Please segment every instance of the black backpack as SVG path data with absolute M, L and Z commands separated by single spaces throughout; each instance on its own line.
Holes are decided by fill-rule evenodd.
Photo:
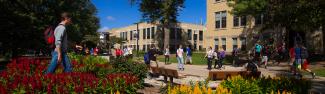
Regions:
M 258 71 L 257 67 L 254 63 L 250 62 L 249 62 L 247 66 L 247 71 L 249 71 L 253 72 L 253 73 Z

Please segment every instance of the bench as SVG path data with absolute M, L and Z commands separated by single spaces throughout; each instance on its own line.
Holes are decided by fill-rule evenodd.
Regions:
M 208 77 L 209 79 L 214 81 L 217 80 L 223 80 L 228 78 L 228 77 L 240 75 L 244 77 L 260 77 L 261 73 L 259 70 L 256 74 L 249 73 L 251 72 L 243 71 L 210 71 Z
M 169 78 L 171 83 L 173 83 L 173 78 L 178 78 L 176 79 L 184 78 L 184 77 L 179 75 L 177 70 L 173 69 L 171 69 L 160 67 L 159 68 L 155 67 L 151 67 L 152 73 L 152 74 L 160 76 L 163 76 L 164 78 L 164 82 L 167 82 L 168 76 Z

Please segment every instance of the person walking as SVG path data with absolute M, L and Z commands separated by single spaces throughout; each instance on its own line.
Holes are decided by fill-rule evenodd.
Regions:
M 52 58 L 50 63 L 46 72 L 46 74 L 50 74 L 54 73 L 56 68 L 58 65 L 58 64 L 62 63 L 64 67 L 64 72 L 70 72 L 72 71 L 72 67 L 69 59 L 67 54 L 68 40 L 67 41 L 68 37 L 66 30 L 66 26 L 70 24 L 71 22 L 71 18 L 69 14 L 70 13 L 65 12 L 61 14 L 61 23 L 56 27 L 54 31 L 55 43 L 55 48 L 53 52 L 52 53 Z
M 115 54 L 117 58 L 121 57 L 123 55 L 123 51 L 119 48 L 115 49 Z
M 219 60 L 218 65 L 217 69 L 221 69 L 223 64 L 223 60 L 224 60 L 226 54 L 224 49 L 222 47 L 221 49 L 218 55 L 219 55 L 218 58 L 219 59 L 218 62 Z
M 207 61 L 208 68 L 206 69 L 211 70 L 212 68 L 211 69 L 212 64 L 212 61 L 213 57 L 214 53 L 213 55 L 214 51 L 213 52 L 212 47 L 209 47 L 206 52 L 205 58 L 207 58 L 208 63 Z
M 311 71 L 308 67 L 309 64 L 308 59 L 308 55 L 309 57 L 308 52 L 308 51 L 306 47 L 302 45 L 301 46 L 301 56 L 303 65 L 302 63 L 302 69 L 310 73 L 313 79 L 314 77 L 315 79 L 315 73 Z
M 238 63 L 239 59 L 238 54 L 238 50 L 239 52 L 238 48 L 234 48 L 232 53 L 233 59 L 233 63 L 231 64 L 235 67 L 239 66 Z
M 189 44 L 186 49 L 186 56 L 187 56 L 185 61 L 186 63 L 189 62 L 188 64 L 192 64 L 192 52 Z
M 156 55 L 157 54 L 157 50 L 154 45 L 152 45 L 150 50 L 149 51 L 149 56 L 150 60 L 155 62 L 156 63 L 156 67 L 158 67 L 158 63 Z
M 129 52 L 127 47 L 124 47 L 123 52 L 123 56 L 126 57 L 129 55 Z
M 217 68 L 216 65 L 217 65 L 219 61 L 218 57 L 219 51 L 218 53 L 218 48 L 215 48 L 214 53 L 213 51 L 213 56 L 215 61 L 214 68 L 216 69 Z
M 295 75 L 300 76 L 298 77 L 302 77 L 301 72 L 300 74 L 301 70 L 301 66 L 302 62 L 301 55 L 301 45 L 299 44 L 297 44 L 294 49 L 295 53 L 295 70 L 296 70 L 294 74 Z M 298 71 L 298 75 L 297 73 Z
M 295 61 L 295 52 L 294 47 L 291 47 L 289 50 L 289 54 L 290 60 L 289 58 L 290 72 L 293 72 L 291 73 L 295 74 L 295 63 L 294 65 Z
M 131 45 L 127 48 L 128 50 L 128 56 L 129 58 L 133 58 L 133 49 Z
M 169 46 L 167 46 L 164 51 L 165 60 L 165 64 L 169 64 L 170 54 Z
M 256 43 L 255 46 L 255 50 L 254 48 L 255 52 L 254 57 L 255 55 L 254 59 L 255 57 L 255 62 L 257 62 L 260 67 L 261 63 L 260 60 L 262 47 L 260 44 Z
M 182 45 L 179 45 L 179 47 L 176 52 L 178 53 L 176 53 L 177 55 L 178 65 L 178 69 L 181 70 L 185 71 L 184 70 L 184 62 L 183 55 L 184 51 L 183 50 Z
M 264 45 L 262 51 L 261 55 L 262 53 L 262 62 L 261 60 L 262 64 L 264 63 L 265 70 L 267 68 L 268 60 L 268 59 L 270 55 L 269 49 L 267 45 Z

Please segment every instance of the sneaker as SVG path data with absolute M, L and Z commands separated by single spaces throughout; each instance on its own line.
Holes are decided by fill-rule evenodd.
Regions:
M 316 78 L 316 74 L 314 73 L 312 73 L 312 78 L 315 79 Z

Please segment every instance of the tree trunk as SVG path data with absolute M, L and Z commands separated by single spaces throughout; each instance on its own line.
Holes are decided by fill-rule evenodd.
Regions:
M 323 55 L 325 55 L 325 25 L 323 25 L 322 28 L 322 34 L 323 48 Z
M 170 41 L 169 43 L 170 39 L 169 35 L 170 33 L 170 28 L 166 25 L 163 26 L 164 32 L 164 48 L 168 48 L 166 47 L 169 46 L 169 45 Z

